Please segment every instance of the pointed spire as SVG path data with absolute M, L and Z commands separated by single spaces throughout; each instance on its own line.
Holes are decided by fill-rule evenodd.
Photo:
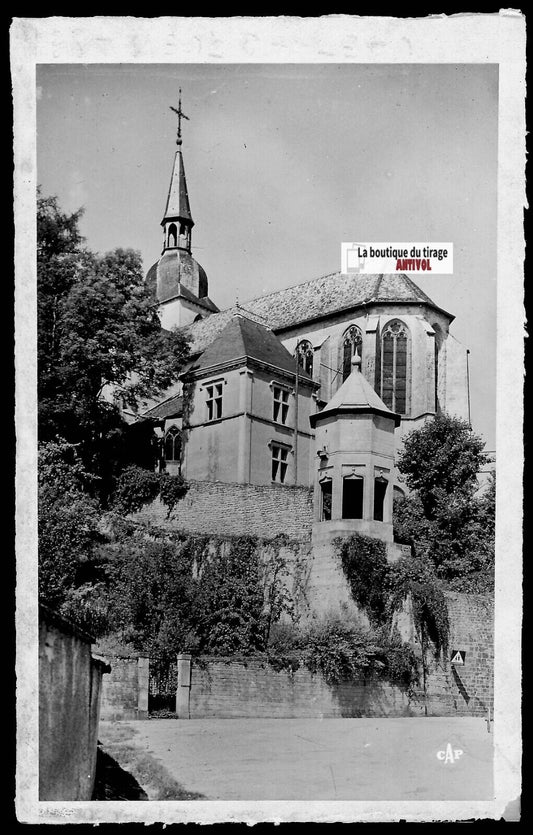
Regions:
M 179 150 L 175 153 L 175 157 L 165 211 L 162 225 L 167 222 L 174 220 L 181 220 L 188 221 L 192 227 L 193 223 L 190 207 L 184 166 L 182 152 Z
M 171 110 L 177 114 L 178 120 L 176 143 L 178 147 L 176 152 L 164 215 L 161 224 L 164 228 L 164 245 L 163 250 L 178 248 L 191 252 L 191 231 L 194 224 L 190 208 L 183 158 L 181 150 L 182 141 L 181 132 L 181 119 L 189 119 L 182 110 L 181 103 L 181 89 L 180 87 L 178 108 L 170 106 Z

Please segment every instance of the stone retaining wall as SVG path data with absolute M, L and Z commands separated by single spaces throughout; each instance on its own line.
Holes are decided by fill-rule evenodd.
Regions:
M 224 536 L 253 534 L 262 539 L 270 539 L 282 533 L 295 540 L 310 541 L 313 516 L 313 492 L 310 488 L 279 485 L 264 486 L 191 481 L 187 493 L 176 506 L 168 519 L 166 508 L 158 499 L 134 515 L 135 520 L 169 530 L 178 530 L 189 533 Z

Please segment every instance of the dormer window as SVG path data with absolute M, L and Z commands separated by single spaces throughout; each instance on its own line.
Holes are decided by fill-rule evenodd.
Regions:
M 273 421 L 285 424 L 287 423 L 289 408 L 289 390 L 280 386 L 274 385 L 273 388 Z

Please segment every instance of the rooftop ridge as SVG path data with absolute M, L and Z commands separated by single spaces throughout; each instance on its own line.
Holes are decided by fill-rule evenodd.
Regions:
M 272 331 L 268 323 L 268 319 L 260 314 L 257 314 L 245 308 L 239 304 L 238 304 L 219 312 L 226 312 L 231 313 L 235 316 L 241 316 L 262 325 Z
M 329 278 L 336 275 L 342 275 L 341 271 L 338 270 L 333 272 L 314 277 L 314 278 L 278 289 L 247 300 L 248 303 L 264 299 L 282 292 L 298 287 L 302 287 L 320 280 L 322 279 Z

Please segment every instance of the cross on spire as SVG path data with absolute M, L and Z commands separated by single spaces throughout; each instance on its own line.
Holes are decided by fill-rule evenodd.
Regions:
M 179 146 L 182 144 L 181 131 L 181 119 L 183 118 L 189 121 L 189 117 L 184 114 L 181 107 L 181 88 L 179 88 L 179 98 L 178 109 L 170 105 L 170 109 L 177 114 L 178 118 L 178 124 L 176 144 Z

